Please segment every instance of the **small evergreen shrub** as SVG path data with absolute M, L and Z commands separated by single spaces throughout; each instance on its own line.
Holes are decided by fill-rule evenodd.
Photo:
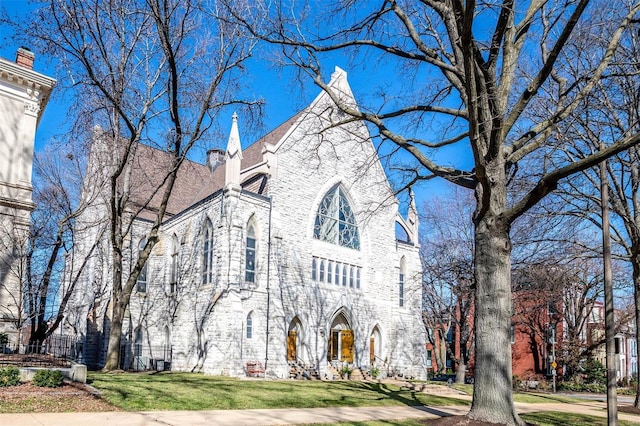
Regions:
M 53 388 L 61 386 L 63 383 L 63 376 L 61 372 L 57 370 L 38 370 L 34 375 L 33 380 L 33 384 L 40 387 L 48 387 Z
M 374 366 L 371 370 L 371 375 L 373 379 L 377 379 L 379 375 L 380 371 L 379 368 Z
M 20 383 L 20 373 L 18 368 L 14 366 L 9 366 L 4 368 L 0 368 L 0 387 L 4 387 L 15 386 Z

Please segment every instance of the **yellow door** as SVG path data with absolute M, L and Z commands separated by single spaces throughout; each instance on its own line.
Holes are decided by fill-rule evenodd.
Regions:
M 372 337 L 370 339 L 370 363 L 372 366 L 375 362 L 375 339 L 376 338 Z
M 353 330 L 342 330 L 340 334 L 341 334 L 341 361 L 352 363 L 354 359 L 353 342 Z
M 291 329 L 288 333 L 287 340 L 287 360 L 290 361 L 296 361 L 297 357 L 296 349 L 297 341 L 297 335 L 296 331 L 292 330 Z

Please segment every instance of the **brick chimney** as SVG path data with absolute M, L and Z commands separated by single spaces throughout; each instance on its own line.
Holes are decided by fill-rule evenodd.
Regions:
M 33 65 L 35 57 L 34 53 L 29 50 L 27 47 L 22 47 L 17 50 L 15 63 L 29 69 L 33 69 Z

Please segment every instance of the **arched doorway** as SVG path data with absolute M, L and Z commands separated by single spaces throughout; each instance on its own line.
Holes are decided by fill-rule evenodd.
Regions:
M 295 362 L 302 361 L 303 354 L 302 347 L 304 339 L 303 330 L 301 322 L 297 316 L 291 320 L 288 330 L 287 337 L 287 362 Z
M 381 350 L 381 334 L 377 324 L 372 331 L 370 336 L 369 343 L 369 355 L 370 365 L 374 365 L 378 361 L 380 360 Z
M 344 313 L 345 312 L 339 312 L 332 321 L 329 335 L 328 350 L 328 361 L 339 361 L 352 363 L 354 360 L 354 333 L 351 326 Z

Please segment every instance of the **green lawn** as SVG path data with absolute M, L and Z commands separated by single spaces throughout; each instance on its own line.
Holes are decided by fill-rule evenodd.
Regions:
M 469 405 L 468 401 L 424 394 L 407 390 L 391 385 L 375 383 L 340 381 L 332 382 L 306 381 L 241 380 L 233 378 L 186 373 L 89 373 L 90 384 L 99 390 L 107 401 L 116 406 L 129 411 L 166 410 L 256 409 L 261 408 L 297 408 L 345 406 L 436 405 Z

